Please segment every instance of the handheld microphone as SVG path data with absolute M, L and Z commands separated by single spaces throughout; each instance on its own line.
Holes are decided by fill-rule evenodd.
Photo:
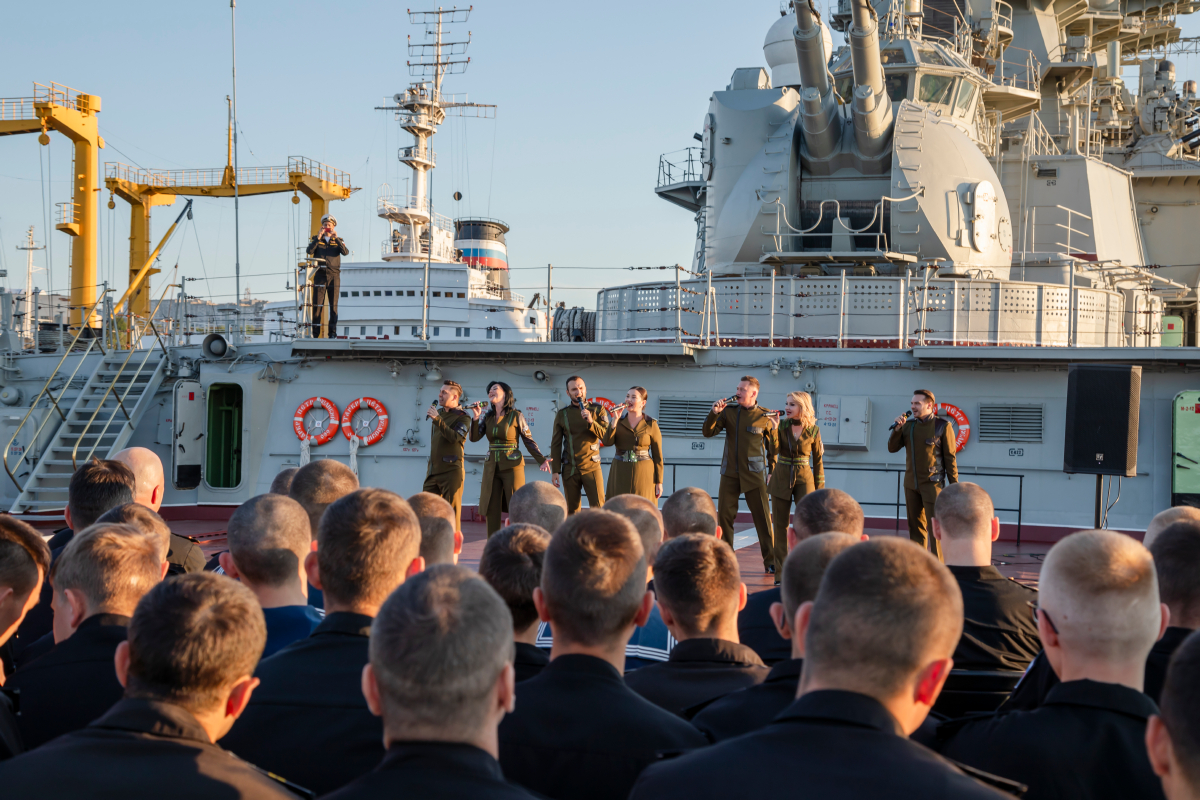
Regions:
M 489 401 L 478 401 L 464 407 L 464 410 L 471 410 L 481 408 L 486 405 L 487 405 Z
M 904 418 L 906 422 L 912 415 L 912 411 L 910 410 L 905 412 Z M 889 427 L 889 431 L 894 430 L 898 427 L 897 423 L 894 423 Z

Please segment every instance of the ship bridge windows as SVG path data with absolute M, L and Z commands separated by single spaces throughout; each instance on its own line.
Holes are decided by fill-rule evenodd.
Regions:
M 928 74 L 921 74 L 917 99 L 922 102 L 950 106 L 953 100 L 957 80 L 954 76 L 938 74 Z
M 906 51 L 902 48 L 897 47 L 895 48 L 886 48 L 881 51 L 880 56 L 882 64 L 900 64 L 909 63 L 909 59 Z
M 955 113 L 960 116 L 970 116 L 970 112 L 973 106 L 977 88 L 974 83 L 968 80 L 962 80 L 955 105 Z
M 909 72 L 901 72 L 885 73 L 885 89 L 891 101 L 896 102 L 909 98 Z M 847 74 L 836 79 L 835 85 L 838 96 L 843 104 L 851 104 L 853 95 L 854 87 L 852 74 Z
M 950 62 L 947 61 L 940 52 L 931 47 L 921 47 L 916 49 L 920 59 L 923 63 L 941 66 L 951 66 Z

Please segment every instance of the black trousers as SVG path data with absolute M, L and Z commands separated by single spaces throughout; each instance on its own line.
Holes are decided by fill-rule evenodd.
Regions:
M 329 316 L 327 338 L 336 338 L 336 330 L 338 318 L 338 302 L 340 295 L 340 271 L 332 271 L 327 268 L 322 268 L 317 270 L 313 278 L 311 314 L 312 326 L 312 334 L 315 338 L 320 336 L 326 296 L 328 292 Z

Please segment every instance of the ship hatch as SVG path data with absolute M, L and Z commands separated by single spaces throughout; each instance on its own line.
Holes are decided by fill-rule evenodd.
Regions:
M 172 423 L 172 455 L 171 472 L 175 488 L 182 490 L 196 489 L 201 482 L 204 447 L 205 410 L 201 383 L 193 380 L 180 380 L 175 384 L 173 396 Z
M 235 384 L 213 384 L 207 388 L 208 403 L 207 448 L 205 467 L 205 479 L 211 488 L 235 488 L 241 483 L 242 449 L 242 418 L 243 396 L 242 386 Z

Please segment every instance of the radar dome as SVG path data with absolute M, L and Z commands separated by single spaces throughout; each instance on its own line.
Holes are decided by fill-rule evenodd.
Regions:
M 789 12 L 776 20 L 766 35 L 763 48 L 765 59 L 771 72 L 771 85 L 776 88 L 788 86 L 798 89 L 801 85 L 800 76 L 793 34 L 796 24 L 795 12 L 789 8 Z M 824 56 L 827 62 L 832 50 L 832 38 L 827 24 L 822 20 L 821 32 Z

